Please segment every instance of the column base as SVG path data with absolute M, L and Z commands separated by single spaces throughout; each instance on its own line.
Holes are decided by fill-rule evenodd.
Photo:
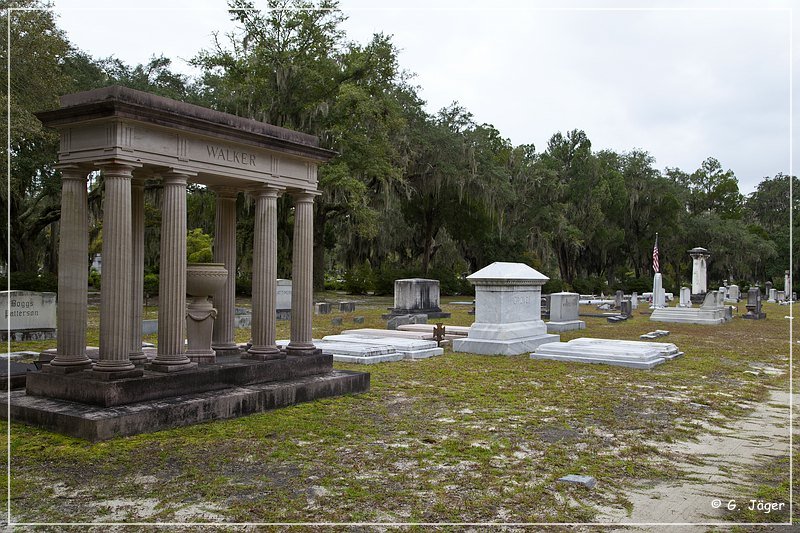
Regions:
M 260 347 L 253 346 L 244 354 L 241 355 L 240 359 L 253 360 L 258 360 L 262 361 L 278 359 L 285 359 L 287 356 L 286 352 L 281 351 L 280 349 L 274 346 Z
M 217 356 L 238 355 L 242 352 L 239 347 L 236 343 L 224 343 L 218 345 L 212 344 L 212 349 L 216 354 Z
M 172 372 L 179 372 L 194 369 L 198 367 L 198 363 L 189 361 L 190 362 L 179 364 L 169 364 L 161 363 L 154 361 L 144 367 L 150 371 L 171 373 Z
M 299 356 L 308 356 L 321 354 L 322 350 L 315 347 L 313 344 L 309 345 L 303 344 L 293 347 L 291 343 L 285 347 L 286 355 Z
M 135 365 L 135 366 L 140 367 L 147 363 L 148 359 L 146 355 L 141 351 L 137 352 L 133 352 L 129 353 L 129 361 Z
M 137 378 L 143 376 L 143 370 L 139 369 L 114 371 L 103 371 L 95 369 L 86 371 L 91 373 L 91 378 L 107 381 L 129 378 Z
M 190 361 L 201 364 L 208 364 L 216 362 L 216 353 L 212 349 L 207 351 L 196 351 L 198 352 L 187 351 L 186 354 Z
M 70 365 L 53 365 L 52 363 L 45 365 L 43 365 L 41 371 L 43 372 L 55 374 L 66 374 L 84 371 L 85 370 L 92 370 L 92 360 L 87 360 L 86 362 Z

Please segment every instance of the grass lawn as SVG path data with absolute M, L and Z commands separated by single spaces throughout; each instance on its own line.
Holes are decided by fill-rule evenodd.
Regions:
M 686 355 L 648 371 L 609 366 L 536 361 L 523 357 L 481 356 L 445 351 L 443 357 L 366 366 L 334 364 L 338 368 L 371 372 L 371 390 L 366 394 L 327 399 L 261 414 L 92 444 L 16 423 L 11 426 L 12 470 L 12 511 L 17 522 L 131 521 L 344 522 L 354 521 L 457 522 L 592 522 L 600 507 L 630 507 L 625 490 L 644 481 L 679 480 L 691 474 L 674 466 L 682 459 L 664 452 L 660 444 L 694 438 L 710 426 L 727 426 L 767 398 L 771 388 L 788 388 L 788 307 L 764 304 L 768 320 L 749 321 L 738 318 L 720 327 L 655 323 L 637 311 L 630 321 L 611 325 L 601 318 L 585 318 L 587 330 L 562 334 L 562 341 L 582 336 L 635 340 L 653 329 L 668 329 L 672 334 L 658 341 L 675 343 Z M 314 338 L 358 327 L 386 327 L 380 316 L 392 303 L 391 298 L 355 297 L 326 293 L 317 295 L 315 301 L 358 300 L 356 313 L 314 316 Z M 754 487 L 763 486 L 773 498 L 788 500 L 788 468 L 782 458 L 752 472 Z M 461 298 L 444 298 L 442 307 L 453 314 L 444 324 L 469 325 L 468 307 L 448 304 Z M 599 483 L 593 490 L 555 481 L 565 474 L 593 475 Z M 91 308 L 88 343 L 97 345 L 98 311 Z M 52 342 L 12 343 L 12 350 L 38 350 L 56 345 Z M 288 338 L 289 322 L 278 322 L 278 338 Z M 249 330 L 237 330 L 237 341 L 248 341 Z M 782 375 L 760 371 L 765 366 L 784 371 Z M 334 316 L 344 316 L 343 326 L 331 325 Z M 354 325 L 354 316 L 365 316 L 364 325 Z M 582 312 L 598 312 L 591 306 L 583 306 Z

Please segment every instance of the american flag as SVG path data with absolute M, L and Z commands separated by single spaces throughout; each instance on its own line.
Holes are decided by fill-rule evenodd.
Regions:
M 652 254 L 653 262 L 653 268 L 655 273 L 659 273 L 660 269 L 659 262 L 658 237 L 658 233 L 656 233 L 656 238 L 653 250 L 653 256 Z

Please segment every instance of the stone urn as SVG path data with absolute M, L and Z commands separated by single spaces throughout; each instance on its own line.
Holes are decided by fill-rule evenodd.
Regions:
M 188 263 L 186 270 L 186 292 L 191 298 L 187 305 L 187 313 L 186 320 L 188 345 L 186 354 L 189 359 L 198 363 L 214 363 L 217 355 L 211 347 L 212 341 L 213 325 L 217 312 L 209 300 L 210 296 L 224 285 L 229 275 L 223 263 Z

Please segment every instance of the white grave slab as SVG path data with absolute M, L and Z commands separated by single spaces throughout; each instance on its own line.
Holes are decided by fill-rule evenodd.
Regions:
M 340 342 L 357 345 L 390 346 L 403 355 L 405 359 L 417 359 L 426 358 L 443 354 L 444 350 L 438 346 L 435 341 L 422 340 L 387 336 L 383 337 L 365 336 L 357 334 L 340 334 L 323 337 L 322 341 L 336 342 Z
M 548 334 L 546 325 L 541 319 L 541 287 L 549 278 L 525 264 L 517 263 L 496 262 L 467 277 L 476 289 L 476 321 L 471 325 L 467 339 L 457 339 L 453 341 L 453 351 L 490 355 L 515 355 L 531 351 L 541 344 L 559 340 L 559 336 Z
M 540 359 L 570 362 L 597 363 L 641 369 L 649 369 L 681 354 L 674 345 L 667 343 L 650 343 L 638 341 L 619 341 L 608 339 L 592 339 L 583 338 L 563 343 L 559 342 L 544 344 L 538 347 L 535 352 L 530 355 L 531 359 Z
M 330 341 L 314 339 L 313 342 L 316 347 L 333 356 L 333 360 L 337 362 L 364 364 L 374 364 L 382 362 L 390 362 L 406 359 L 405 355 L 396 351 L 392 346 L 384 345 Z M 290 340 L 278 340 L 275 344 L 283 349 L 289 344 Z

